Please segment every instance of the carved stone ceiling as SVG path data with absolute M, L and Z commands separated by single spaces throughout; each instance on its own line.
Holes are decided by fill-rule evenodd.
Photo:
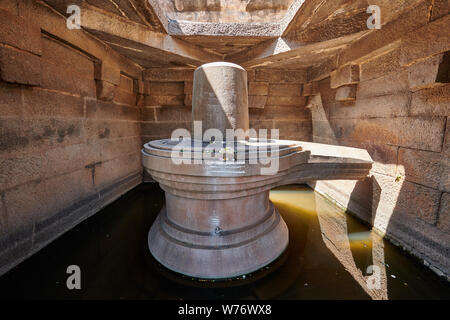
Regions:
M 303 69 L 326 62 L 332 61 L 345 46 L 370 32 L 366 26 L 368 0 L 43 0 L 49 5 L 67 17 L 66 7 L 73 4 L 80 6 L 82 15 L 81 24 L 83 28 L 109 45 L 115 50 L 139 64 L 144 68 L 157 67 L 187 67 L 192 68 L 207 62 L 224 60 L 239 63 L 248 68 L 260 67 L 294 69 Z M 407 7 L 421 0 L 373 0 L 387 12 L 383 23 L 394 17 Z

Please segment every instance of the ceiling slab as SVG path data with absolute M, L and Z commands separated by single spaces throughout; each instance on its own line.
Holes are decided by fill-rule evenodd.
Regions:
M 255 46 L 250 49 L 232 55 L 226 56 L 226 60 L 234 62 L 248 68 L 263 67 L 268 67 L 279 68 L 289 64 L 292 69 L 293 65 L 297 64 L 299 68 L 303 68 L 314 63 L 335 55 L 353 41 L 363 36 L 364 32 L 326 41 L 310 44 L 305 44 L 302 42 L 286 39 L 281 37 L 276 39 L 267 41 Z
M 193 68 L 204 63 L 223 60 L 237 63 L 247 68 L 303 69 L 317 67 L 319 76 L 332 65 L 339 53 L 369 32 L 367 25 L 369 0 L 182 0 L 44 0 L 66 17 L 66 7 L 71 4 L 82 6 L 82 27 L 122 55 L 145 68 Z M 415 4 L 426 0 L 373 0 L 369 3 L 379 5 L 385 13 L 383 17 L 383 25 Z
M 108 12 L 96 8 L 87 4 L 83 4 L 81 12 L 81 21 L 82 27 L 92 33 L 100 39 L 116 47 L 128 48 L 128 50 L 123 49 L 121 53 L 130 52 L 134 53 L 130 56 L 131 60 L 141 53 L 139 57 L 142 61 L 152 56 L 154 61 L 159 61 L 164 65 L 170 65 L 172 62 L 174 66 L 186 65 L 189 66 L 196 66 L 205 62 L 216 61 L 222 58 L 197 46 L 162 33 L 152 31 L 140 24 L 131 21 L 125 18 L 121 18 Z

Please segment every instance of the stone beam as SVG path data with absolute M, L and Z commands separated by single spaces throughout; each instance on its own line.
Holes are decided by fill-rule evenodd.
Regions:
M 239 64 L 246 68 L 265 67 L 276 67 L 284 64 L 297 62 L 304 67 L 323 59 L 334 56 L 349 43 L 361 37 L 362 33 L 355 34 L 317 43 L 307 44 L 297 41 L 290 40 L 280 37 L 274 40 L 266 41 L 247 50 L 242 51 L 232 55 L 226 56 L 226 60 Z
M 164 14 L 157 1 L 151 0 L 129 0 L 133 5 L 136 10 L 137 14 L 147 21 L 156 31 L 163 32 L 167 33 L 168 27 L 168 19 Z
M 280 24 L 276 23 L 257 22 L 251 23 L 226 23 L 204 22 L 196 22 L 175 20 L 171 20 L 168 25 L 168 34 L 176 36 L 224 36 L 247 37 L 264 37 L 268 38 L 279 37 L 281 33 Z
M 102 2 L 97 3 L 94 1 L 91 3 L 105 10 L 105 11 L 114 12 L 118 15 L 129 18 L 132 21 L 131 17 L 139 16 L 138 20 L 146 25 L 154 31 L 161 32 L 167 32 L 167 28 L 168 20 L 163 13 L 159 5 L 158 1 L 152 0 L 127 0 L 127 2 L 117 2 L 117 7 L 111 3 L 109 8 Z M 74 5 L 81 6 L 87 2 L 84 0 L 44 0 L 44 2 L 51 6 L 60 13 L 66 16 L 66 11 L 69 5 Z M 110 8 L 114 8 L 114 11 Z
M 285 17 L 281 23 L 283 30 L 282 35 L 284 36 L 307 26 L 316 21 L 324 20 L 328 17 L 330 12 L 334 12 L 347 2 L 350 2 L 347 0 L 335 0 L 331 1 L 321 0 L 311 0 L 307 1 L 303 0 L 296 0 L 288 11 Z
M 169 64 L 197 66 L 205 62 L 221 60 L 221 56 L 206 51 L 197 46 L 188 43 L 164 34 L 152 31 L 140 24 L 132 22 L 129 20 L 96 8 L 87 4 L 83 4 L 81 12 L 81 23 L 83 28 L 94 34 L 101 39 L 111 44 L 116 47 L 120 47 L 134 53 L 134 55 L 141 55 L 143 61 L 150 56 L 158 57 L 158 61 L 166 62 Z
M 365 31 L 368 31 L 367 24 L 367 20 L 370 15 L 366 12 L 369 5 L 367 0 L 353 0 L 355 1 L 343 0 L 328 1 L 320 0 L 311 0 L 303 3 L 298 9 L 287 25 L 285 21 L 281 23 L 283 26 L 282 36 L 289 39 L 299 41 L 306 43 L 312 43 L 325 41 Z M 388 11 L 386 7 L 383 12 Z

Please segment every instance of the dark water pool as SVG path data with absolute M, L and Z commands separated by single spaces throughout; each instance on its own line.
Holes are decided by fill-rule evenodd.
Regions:
M 275 262 L 265 269 L 238 279 L 220 282 L 200 281 L 176 274 L 159 265 L 152 257 L 147 248 L 147 232 L 164 202 L 164 194 L 155 183 L 139 186 L 94 216 L 82 223 L 30 258 L 0 278 L 0 299 L 257 299 L 369 299 L 373 298 L 404 299 L 450 299 L 450 285 L 396 247 L 389 244 L 353 218 L 345 214 L 305 186 L 290 186 L 271 191 L 271 199 L 278 208 L 290 230 L 290 244 L 288 250 Z M 68 290 L 66 286 L 68 265 L 78 265 L 81 270 L 81 290 Z M 380 277 L 372 278 L 375 273 Z M 366 269 L 372 265 L 372 271 Z

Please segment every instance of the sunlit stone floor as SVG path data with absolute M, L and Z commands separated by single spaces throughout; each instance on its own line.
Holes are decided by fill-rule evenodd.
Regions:
M 156 184 L 140 186 L 60 238 L 0 278 L 0 299 L 30 298 L 35 299 L 259 299 L 428 299 L 450 299 L 450 285 L 396 247 L 381 239 L 362 224 L 344 213 L 307 187 L 301 186 L 289 186 L 271 191 L 271 199 L 278 208 L 290 230 L 290 244 L 288 249 L 276 262 L 262 270 L 238 279 L 216 282 L 193 279 L 176 274 L 159 265 L 152 257 L 147 248 L 147 232 L 164 202 L 164 194 Z M 66 270 L 69 265 L 78 265 L 81 269 L 81 290 L 68 290 L 66 286 Z M 373 290 L 367 288 L 368 273 L 367 268 L 371 265 L 378 266 L 381 275 L 380 286 Z

